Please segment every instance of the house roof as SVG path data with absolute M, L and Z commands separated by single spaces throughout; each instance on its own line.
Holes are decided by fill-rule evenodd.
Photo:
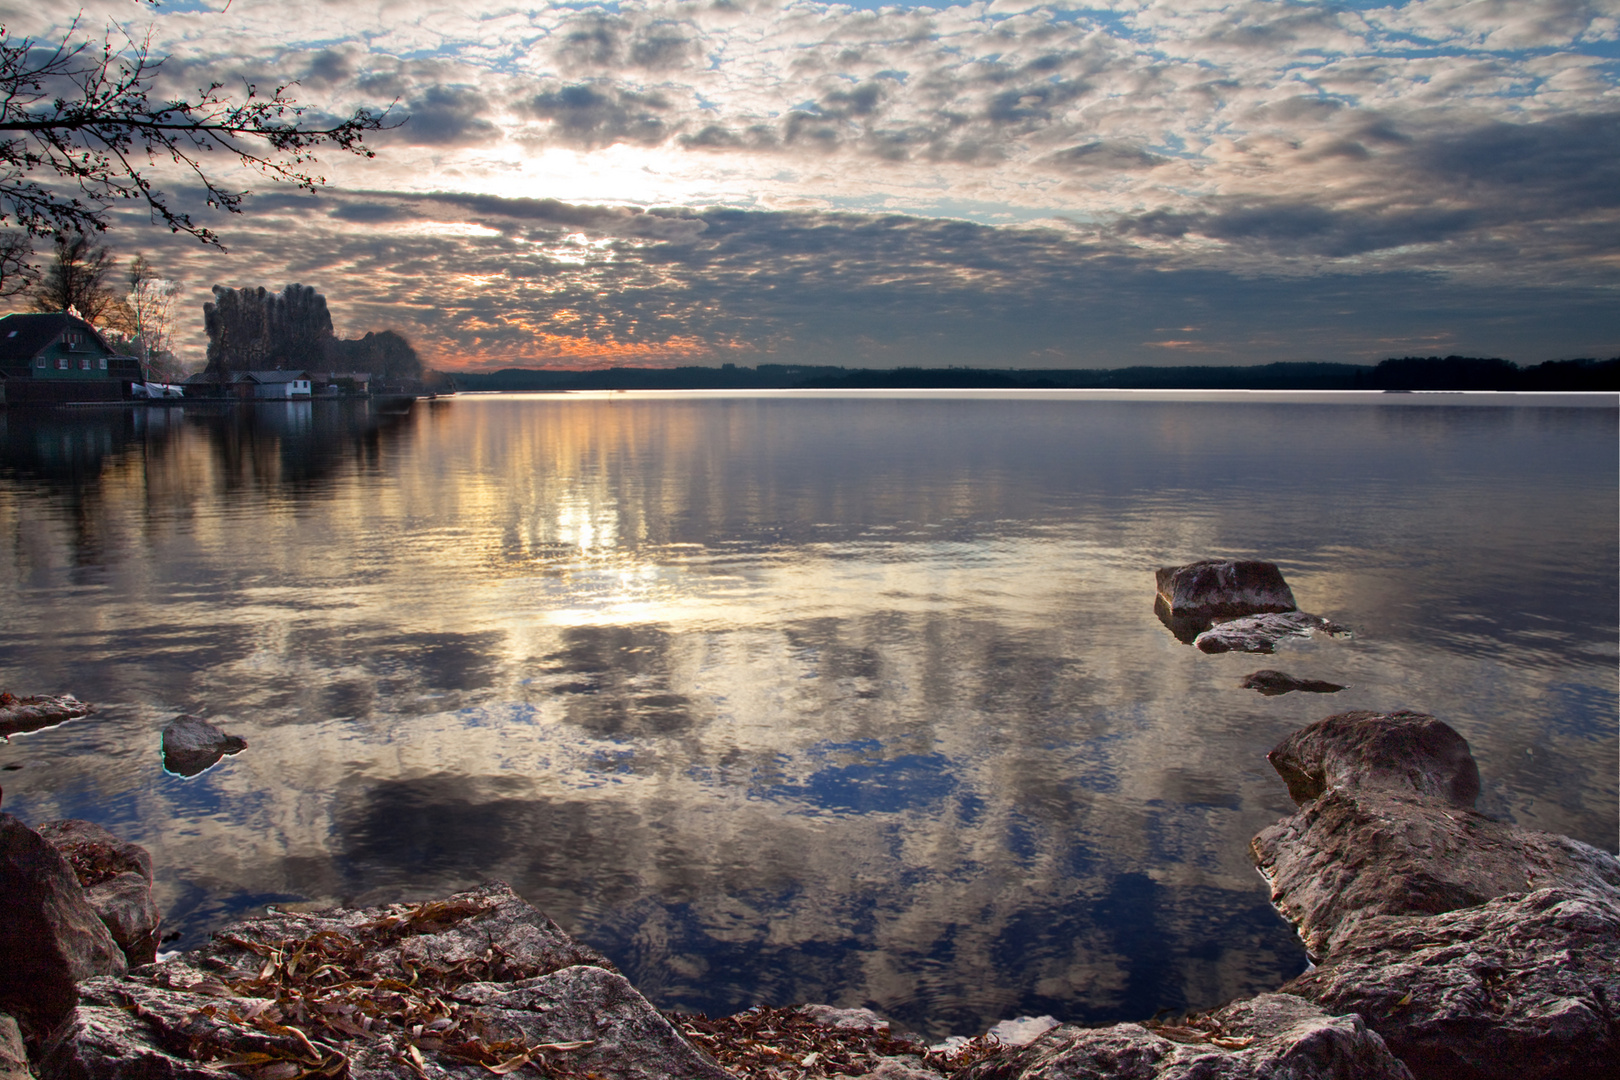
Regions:
M 96 329 L 84 320 L 63 312 L 10 314 L 0 318 L 0 362 L 12 362 L 29 361 L 63 332 L 70 329 L 88 333 L 91 339 L 109 353 L 114 351 Z
M 302 370 L 287 371 L 281 370 L 251 371 L 238 373 L 238 380 L 250 380 L 262 385 L 287 383 L 297 381 L 309 381 L 309 374 Z

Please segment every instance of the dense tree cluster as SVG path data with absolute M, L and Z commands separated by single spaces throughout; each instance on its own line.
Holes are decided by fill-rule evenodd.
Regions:
M 295 284 L 286 286 L 281 293 L 270 293 L 265 289 L 232 289 L 217 285 L 212 290 L 216 301 L 204 304 L 204 322 L 209 341 L 207 355 L 209 370 L 229 372 L 262 369 L 318 369 L 326 367 L 326 346 L 335 336 L 325 298 L 312 287 Z
M 274 294 L 261 287 L 237 289 L 213 286 L 215 300 L 204 305 L 205 328 L 208 335 L 208 371 L 217 375 L 240 371 L 270 369 L 365 372 L 390 380 L 421 378 L 423 369 L 415 350 L 404 337 L 393 331 L 369 332 L 358 340 L 337 339 L 325 297 L 309 286 L 293 284 Z
M 359 339 L 332 341 L 329 348 L 332 370 L 367 372 L 388 380 L 420 379 L 423 375 L 423 367 L 417 353 L 406 338 L 391 329 L 377 332 L 369 332 Z

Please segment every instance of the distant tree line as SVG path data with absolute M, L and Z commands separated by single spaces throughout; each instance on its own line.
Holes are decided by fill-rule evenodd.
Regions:
M 590 371 L 516 368 L 481 374 L 456 374 L 455 383 L 464 390 L 515 391 L 631 389 L 757 389 L 780 388 L 831 389 L 1166 389 L 1237 390 L 1437 390 L 1620 391 L 1620 358 L 1553 361 L 1522 368 L 1507 360 L 1452 356 L 1392 358 L 1374 366 L 1336 363 L 1289 362 L 1250 366 L 1197 366 L 1059 370 L 901 367 L 885 370 L 825 366 L 762 364 L 754 368 L 727 364 L 721 367 L 617 368 Z
M 424 373 L 420 359 L 407 339 L 392 330 L 369 332 L 359 339 L 337 339 L 325 297 L 309 286 L 293 284 L 274 294 L 261 287 L 236 289 L 213 286 L 214 301 L 204 304 L 204 324 L 208 336 L 207 371 L 214 375 L 253 370 L 275 369 L 350 372 L 365 372 L 389 382 L 420 380 Z

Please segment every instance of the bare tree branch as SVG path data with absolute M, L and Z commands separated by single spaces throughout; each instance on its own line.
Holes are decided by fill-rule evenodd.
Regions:
M 9 38 L 0 25 L 0 225 L 12 223 L 31 236 L 105 231 L 109 210 L 120 200 L 144 201 L 154 222 L 220 247 L 220 237 L 171 203 L 171 197 L 154 186 L 146 171 L 166 160 L 184 167 L 201 183 L 208 205 L 237 214 L 248 192 L 227 188 L 206 169 L 205 154 L 220 153 L 269 177 L 311 191 L 325 179 L 311 171 L 317 149 L 331 147 L 366 158 L 374 156 L 363 135 L 396 126 L 390 110 L 358 109 L 345 119 L 306 124 L 307 109 L 288 95 L 293 83 L 279 85 L 267 93 L 246 82 L 239 101 L 215 81 L 188 98 L 154 99 L 153 85 L 164 61 L 150 57 L 150 37 L 140 41 L 109 28 L 102 41 L 79 40 L 77 19 L 59 45 Z

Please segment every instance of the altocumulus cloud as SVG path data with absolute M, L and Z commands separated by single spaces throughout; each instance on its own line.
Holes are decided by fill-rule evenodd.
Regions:
M 782 361 L 1059 365 L 1288 359 L 1371 359 L 1401 351 L 1478 351 L 1526 359 L 1616 350 L 1615 293 L 1620 284 L 1620 9 L 1612 0 L 1420 0 L 1398 3 L 1116 1 L 1075 9 L 1009 0 L 962 5 L 869 7 L 766 0 L 443 8 L 432 4 L 237 0 L 223 12 L 156 9 L 153 48 L 173 55 L 170 80 L 301 78 L 299 97 L 327 113 L 389 100 L 411 115 L 371 163 L 329 160 L 331 184 L 318 198 L 257 197 L 250 218 L 223 223 L 231 258 L 164 244 L 163 256 L 195 284 L 313 282 L 362 320 L 415 332 L 442 364 Z M 50 33 L 56 16 L 20 4 L 3 11 L 10 33 Z M 87 21 L 128 11 L 101 0 Z

